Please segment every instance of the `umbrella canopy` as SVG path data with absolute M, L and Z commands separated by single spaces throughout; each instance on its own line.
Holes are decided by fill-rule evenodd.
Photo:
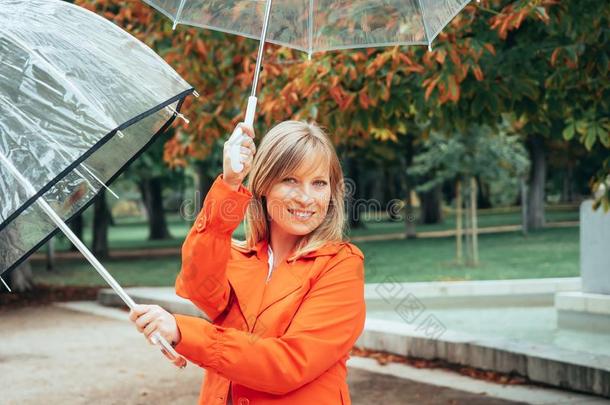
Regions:
M 395 45 L 430 44 L 445 26 L 470 0 L 386 0 L 382 1 L 362 0 L 273 0 L 266 41 L 310 53 L 321 51 Z M 267 0 L 143 0 L 147 3 L 161 11 L 176 24 L 184 24 L 226 32 L 260 40 Z
M 400 45 L 424 44 L 430 47 L 433 40 L 458 12 L 468 4 L 471 0 L 354 0 L 350 1 L 340 0 L 143 0 L 148 4 L 159 10 L 174 22 L 174 28 L 180 23 L 239 35 L 260 40 L 258 56 L 254 75 L 251 95 L 248 100 L 244 122 L 248 125 L 253 124 L 257 101 L 256 95 L 264 45 L 267 42 L 303 51 L 309 54 L 320 51 Z M 243 170 L 240 155 L 240 147 L 244 135 L 237 128 L 228 141 L 230 148 L 229 156 L 232 168 L 236 172 Z
M 177 73 L 149 48 L 114 24 L 87 10 L 59 0 L 0 0 L 0 132 L 0 275 L 15 267 L 56 232 L 59 226 L 37 201 L 46 202 L 61 220 L 69 220 L 88 206 L 95 195 L 111 181 L 149 144 L 169 126 L 178 113 L 183 101 L 194 90 Z

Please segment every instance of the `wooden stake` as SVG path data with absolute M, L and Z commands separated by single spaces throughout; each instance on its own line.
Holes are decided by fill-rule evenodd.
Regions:
M 462 200 L 461 181 L 458 179 L 456 182 L 456 262 L 461 265 L 463 261 L 462 234 L 462 228 L 463 230 L 462 219 L 463 214 L 462 211 Z
M 475 267 L 479 264 L 478 245 L 478 235 L 477 212 L 477 184 L 474 175 L 470 180 L 470 197 L 471 221 L 472 243 L 472 263 Z

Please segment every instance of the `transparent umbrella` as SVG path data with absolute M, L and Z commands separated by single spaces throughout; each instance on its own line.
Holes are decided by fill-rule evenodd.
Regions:
M 92 202 L 94 197 L 171 124 L 179 112 L 185 97 L 194 92 L 192 87 L 148 47 L 112 23 L 87 10 L 59 0 L 0 0 L 0 144 L 0 275 L 13 269 L 61 229 L 130 308 L 135 304 L 132 300 L 64 222 L 78 215 Z M 158 342 L 167 356 L 181 367 L 185 362 L 166 341 L 157 336 Z
M 362 0 L 149 0 L 144 1 L 159 10 L 174 22 L 174 29 L 178 23 L 225 32 L 260 40 L 259 50 L 251 94 L 247 106 L 245 120 L 246 124 L 252 125 L 255 115 L 257 86 L 265 41 L 306 52 L 310 55 L 315 52 L 333 50 L 415 44 L 430 46 L 437 35 L 470 0 L 386 0 L 380 1 Z M 232 167 L 237 173 L 242 170 L 239 155 L 242 134 L 239 130 L 230 137 Z

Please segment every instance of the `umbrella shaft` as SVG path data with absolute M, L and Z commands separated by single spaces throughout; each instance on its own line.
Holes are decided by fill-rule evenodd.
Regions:
M 131 310 L 136 305 L 134 301 L 108 272 L 105 268 L 93 254 L 84 244 L 72 231 L 65 222 L 61 219 L 47 202 L 41 197 L 36 201 L 39 205 L 52 220 L 55 224 L 68 238 L 86 258 L 100 275 L 110 286 L 124 302 Z
M 92 253 L 72 231 L 47 202 L 41 196 L 35 200 L 40 207 L 49 217 L 53 222 L 68 238 L 86 258 L 103 278 L 125 303 L 129 308 L 133 308 L 136 304 L 133 300 L 108 272 Z M 4 154 L 0 152 L 0 160 L 5 167 L 9 170 L 14 177 L 29 194 L 36 195 L 36 190 L 32 184 L 24 177 Z
M 254 75 L 253 83 L 251 91 L 251 97 L 256 97 L 259 77 L 264 52 L 264 48 L 268 29 L 268 25 L 272 6 L 272 0 L 267 0 L 266 4 L 265 13 L 259 46 L 259 47 Z

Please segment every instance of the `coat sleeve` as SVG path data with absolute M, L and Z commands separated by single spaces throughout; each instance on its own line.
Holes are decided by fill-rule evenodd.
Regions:
M 182 266 L 175 285 L 177 295 L 190 300 L 213 320 L 226 308 L 230 294 L 230 288 L 226 275 L 226 267 L 231 253 L 231 235 L 243 219 L 249 202 L 252 195 L 242 184 L 236 192 L 223 181 L 222 174 L 217 177 L 206 196 L 203 207 L 196 219 L 195 223 L 189 232 L 182 247 Z
M 363 330 L 366 311 L 364 297 L 364 258 L 356 254 L 350 254 L 328 269 L 315 283 L 304 299 L 285 334 L 279 337 L 262 337 L 232 328 L 225 328 L 194 317 L 176 315 L 177 323 L 181 333 L 181 340 L 176 347 L 177 351 L 199 366 L 211 369 L 236 383 L 256 390 L 278 395 L 285 394 L 314 380 L 347 354 Z

